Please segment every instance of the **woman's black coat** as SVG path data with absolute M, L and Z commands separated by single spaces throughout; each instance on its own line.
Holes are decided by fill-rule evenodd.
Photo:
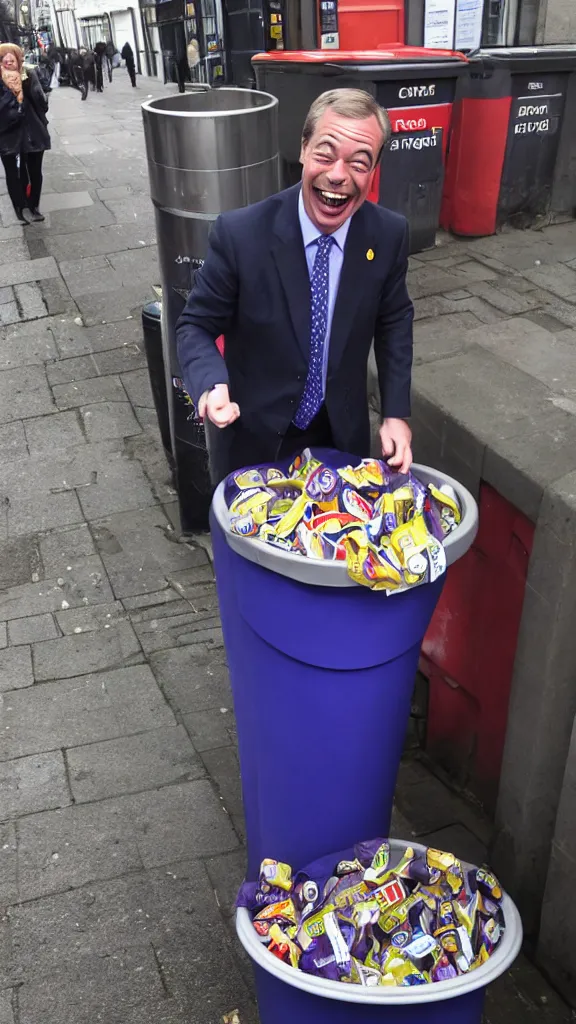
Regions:
M 48 102 L 35 71 L 27 68 L 27 77 L 22 81 L 24 102 L 20 105 L 14 95 L 0 79 L 0 155 L 5 156 L 29 152 L 39 152 L 50 149 L 51 143 L 47 127 L 48 121 L 46 115 L 48 108 Z

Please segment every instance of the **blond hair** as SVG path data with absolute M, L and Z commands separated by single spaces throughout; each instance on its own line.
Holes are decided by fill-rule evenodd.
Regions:
M 302 144 L 307 145 L 314 133 L 318 123 L 323 114 L 329 109 L 333 110 L 338 115 L 352 119 L 363 120 L 375 116 L 382 131 L 383 140 L 378 159 L 391 136 L 391 127 L 389 118 L 385 109 L 381 107 L 373 96 L 364 90 L 352 88 L 341 88 L 327 91 L 318 96 L 309 109 L 302 132 Z
M 0 62 L 9 52 L 16 58 L 19 68 L 22 69 L 24 58 L 24 51 L 18 45 L 10 43 L 2 43 L 0 46 Z

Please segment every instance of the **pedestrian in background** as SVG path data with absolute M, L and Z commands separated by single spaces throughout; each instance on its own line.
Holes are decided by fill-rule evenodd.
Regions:
M 8 191 L 18 219 L 23 224 L 30 223 L 24 212 L 28 208 L 34 221 L 45 220 L 39 209 L 42 184 L 42 164 L 44 152 L 51 147 L 47 117 L 48 101 L 35 71 L 24 66 L 24 53 L 16 44 L 0 44 L 0 155 L 4 166 Z
M 59 87 L 60 81 L 59 83 L 62 58 L 61 53 L 55 45 L 51 44 L 48 48 L 47 52 L 47 56 L 53 65 L 53 73 L 50 85 L 52 90 Z
M 95 87 L 95 61 L 93 53 L 89 53 L 85 48 L 82 48 L 71 56 L 70 63 L 73 84 L 78 88 L 81 93 L 81 98 L 84 102 L 87 98 L 89 86 L 91 83 L 93 91 Z
M 105 56 L 109 82 L 112 82 L 114 63 L 114 59 L 117 52 L 115 45 L 110 41 L 106 43 Z
M 99 92 L 103 92 L 103 62 L 106 56 L 106 43 L 100 42 L 94 45 L 95 67 L 96 90 Z
M 134 53 L 128 41 L 126 42 L 121 52 L 121 57 L 125 60 L 127 71 L 131 81 L 132 87 L 136 87 L 136 74 Z

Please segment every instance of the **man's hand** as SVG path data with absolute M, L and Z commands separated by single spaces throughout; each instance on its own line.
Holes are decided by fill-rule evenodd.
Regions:
M 240 410 L 238 404 L 230 401 L 229 390 L 227 384 L 218 384 L 213 389 L 203 393 L 198 404 L 198 414 L 203 419 L 207 417 L 216 427 L 223 428 L 233 423 L 240 415 Z
M 388 418 L 383 421 L 380 431 L 380 435 L 383 456 L 391 467 L 404 474 L 408 473 L 412 460 L 411 442 L 412 434 L 410 427 L 403 419 Z

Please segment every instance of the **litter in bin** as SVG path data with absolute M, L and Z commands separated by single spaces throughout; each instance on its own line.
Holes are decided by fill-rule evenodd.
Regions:
M 496 878 L 485 868 L 465 868 L 452 854 L 430 849 L 417 853 L 409 846 L 397 864 L 392 867 L 390 843 L 382 838 L 358 844 L 354 849 L 354 860 L 338 863 L 329 878 L 311 879 L 304 870 L 293 877 L 291 867 L 268 860 L 263 862 L 258 883 L 243 883 L 236 903 L 252 912 L 255 932 L 271 953 L 298 970 L 327 979 L 366 986 L 410 986 L 441 982 L 470 972 L 487 962 L 504 932 L 503 893 Z
M 225 498 L 230 515 L 231 533 L 253 538 L 311 558 L 346 561 L 349 576 L 357 583 L 374 589 L 396 594 L 416 585 L 436 580 L 447 568 L 442 541 L 461 522 L 461 510 L 455 491 L 447 484 L 437 489 L 432 483 L 427 487 L 411 473 L 407 475 L 396 473 L 383 461 L 365 458 L 359 465 L 335 469 L 318 461 L 307 448 L 286 471 L 273 466 L 236 471 L 226 479 Z

